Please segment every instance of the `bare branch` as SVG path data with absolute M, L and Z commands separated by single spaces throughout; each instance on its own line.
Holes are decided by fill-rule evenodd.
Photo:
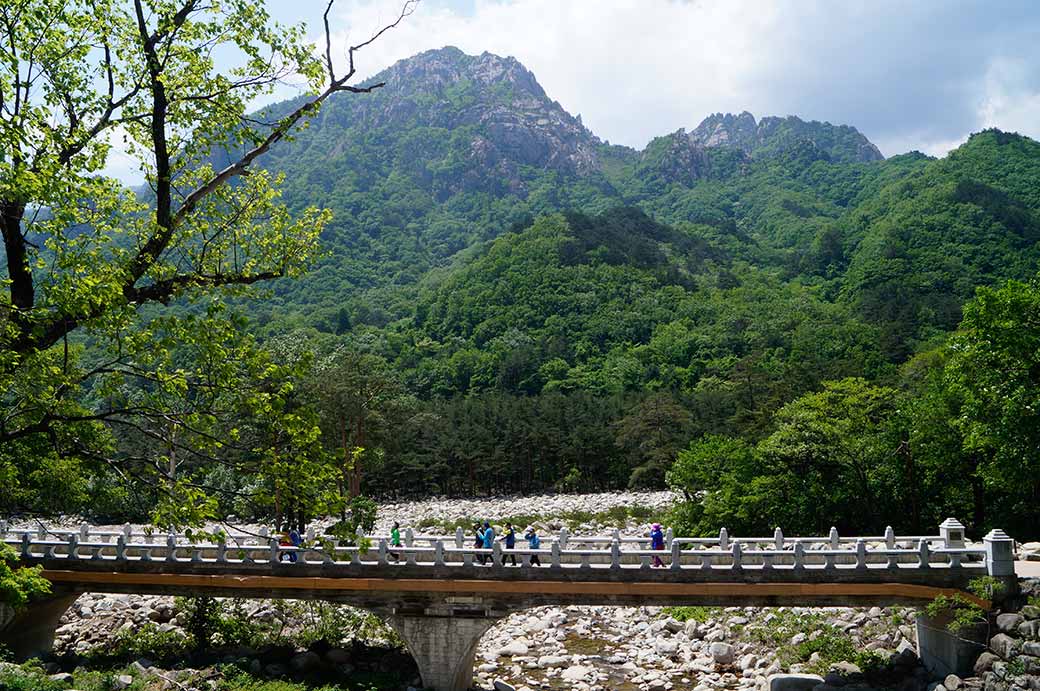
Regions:
M 330 0 L 323 15 L 326 44 L 326 64 L 330 82 L 335 84 L 336 80 L 331 53 L 331 32 L 328 17 L 335 0 Z

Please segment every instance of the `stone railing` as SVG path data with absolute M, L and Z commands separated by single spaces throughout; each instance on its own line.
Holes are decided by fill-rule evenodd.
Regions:
M 648 537 L 622 537 L 617 530 L 609 536 L 573 536 L 565 528 L 556 535 L 543 537 L 541 549 L 507 548 L 498 540 L 490 550 L 472 547 L 473 538 L 458 530 L 453 537 L 417 534 L 410 530 L 403 531 L 401 546 L 391 546 L 387 535 L 367 536 L 364 547 L 342 544 L 334 539 L 319 539 L 310 531 L 300 547 L 285 545 L 263 528 L 254 534 L 233 533 L 216 542 L 198 542 L 185 535 L 135 531 L 129 525 L 118 531 L 100 530 L 84 524 L 78 530 L 52 529 L 41 525 L 34 531 L 12 530 L 0 521 L 2 540 L 16 549 L 27 561 L 56 560 L 103 562 L 154 562 L 228 565 L 285 563 L 353 567 L 406 565 L 411 566 L 581 569 L 643 569 L 752 571 L 787 570 L 794 575 L 802 571 L 883 572 L 962 569 L 967 573 L 1005 577 L 1014 575 L 1013 541 L 1000 530 L 991 531 L 980 545 L 968 545 L 964 538 L 964 527 L 952 518 L 941 524 L 938 536 L 896 536 L 890 527 L 883 536 L 841 537 L 833 527 L 827 537 L 785 537 L 778 527 L 772 537 L 733 537 L 723 528 L 717 538 L 673 538 L 669 530 L 663 550 L 651 550 Z

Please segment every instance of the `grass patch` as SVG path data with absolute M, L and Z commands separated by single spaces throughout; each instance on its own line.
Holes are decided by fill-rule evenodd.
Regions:
M 225 669 L 223 677 L 216 687 L 216 691 L 383 691 L 400 688 L 402 682 L 392 675 L 376 673 L 356 673 L 351 675 L 351 679 L 342 684 L 317 686 L 309 684 L 280 680 L 259 679 L 245 672 Z
M 51 680 L 45 671 L 33 660 L 18 667 L 6 668 L 0 671 L 0 688 L 4 691 L 68 691 L 69 685 Z M 71 688 L 83 691 L 112 691 L 116 686 L 116 677 L 126 671 L 121 669 L 110 671 L 77 671 Z M 125 691 L 143 691 L 147 688 L 144 680 L 136 679 Z
M 748 627 L 744 634 L 751 640 L 778 651 L 777 659 L 786 671 L 795 663 L 806 664 L 815 652 L 819 654 L 819 661 L 806 668 L 810 673 L 825 674 L 834 663 L 844 661 L 867 664 L 873 662 L 864 659 L 851 637 L 842 629 L 829 623 L 822 614 L 797 614 L 787 611 L 779 611 L 771 621 L 762 626 Z M 789 640 L 798 633 L 806 634 L 807 639 L 793 646 Z M 810 638 L 815 632 L 819 632 L 814 638 Z
M 157 625 L 149 623 L 137 629 L 122 630 L 117 632 L 113 640 L 107 645 L 95 647 L 84 656 L 88 665 L 93 667 L 110 668 L 121 667 L 137 659 L 145 657 L 159 664 L 172 663 L 186 656 L 191 651 L 191 642 L 188 636 L 176 631 L 162 631 Z

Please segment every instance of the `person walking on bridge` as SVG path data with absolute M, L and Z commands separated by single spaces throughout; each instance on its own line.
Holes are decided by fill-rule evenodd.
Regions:
M 659 523 L 653 523 L 650 530 L 651 548 L 653 550 L 659 550 L 663 551 L 665 547 L 664 542 L 664 535 L 662 527 Z M 653 567 L 663 567 L 664 565 L 660 558 L 654 554 L 653 559 Z
M 533 526 L 529 526 L 525 531 L 524 537 L 527 541 L 530 550 L 536 550 L 540 549 L 540 539 Z M 538 554 L 530 554 L 530 566 L 540 566 L 540 562 Z
M 401 539 L 399 522 L 395 521 L 392 527 L 390 535 L 390 548 L 396 547 L 401 548 Z M 388 554 L 395 562 L 399 562 L 400 558 L 399 554 L 391 549 Z
M 514 550 L 516 541 L 516 533 L 510 522 L 506 522 L 502 538 L 505 544 L 505 548 L 508 550 Z M 511 561 L 512 566 L 516 566 L 515 554 L 509 554 L 508 557 Z M 503 557 L 503 566 L 505 563 L 505 557 Z
M 492 550 L 495 537 L 495 531 L 488 521 L 485 521 L 482 534 L 483 546 L 482 544 L 483 549 Z M 487 555 L 484 555 L 485 559 L 482 559 L 482 564 L 487 564 Z M 491 558 L 491 564 L 494 565 L 493 556 Z
M 483 530 L 479 522 L 474 524 L 473 528 L 475 536 L 474 548 L 478 550 L 482 549 L 484 544 L 483 537 Z M 482 566 L 486 563 L 486 559 L 485 555 L 478 553 L 476 556 Z

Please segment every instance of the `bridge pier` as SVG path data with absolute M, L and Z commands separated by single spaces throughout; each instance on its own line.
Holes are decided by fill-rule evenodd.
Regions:
M 0 611 L 0 643 L 10 649 L 16 660 L 23 660 L 49 652 L 53 646 L 55 633 L 61 618 L 78 597 L 79 593 L 65 594 L 59 593 L 49 599 L 30 603 L 23 611 L 11 612 L 7 606 L 0 606 L 7 609 L 6 616 Z
M 472 686 L 474 657 L 479 640 L 497 621 L 499 617 L 483 617 L 440 615 L 398 615 L 387 616 L 387 621 L 404 640 L 418 666 L 424 686 L 439 691 L 466 691 Z

